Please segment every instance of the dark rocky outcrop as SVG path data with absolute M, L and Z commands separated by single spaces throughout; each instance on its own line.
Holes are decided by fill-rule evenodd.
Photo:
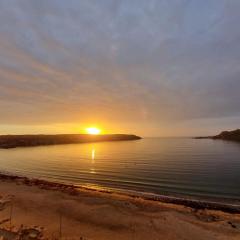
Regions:
M 228 131 L 224 131 L 220 133 L 220 134 L 213 137 L 211 138 L 216 139 L 230 140 L 233 141 L 240 141 L 240 129 L 236 129 L 238 130 Z
M 218 139 L 231 141 L 235 141 L 240 142 L 240 129 L 235 129 L 237 130 L 229 131 L 224 131 L 219 134 L 215 136 L 199 137 L 195 137 L 195 139 L 207 139 L 205 138 L 214 139 Z
M 97 135 L 79 134 L 60 134 L 56 135 L 1 135 L 0 138 L 0 148 L 4 148 L 27 147 L 36 146 L 51 145 L 68 144 L 77 143 L 100 142 L 107 141 L 117 141 L 138 140 L 142 138 L 140 137 L 135 135 L 119 134 Z

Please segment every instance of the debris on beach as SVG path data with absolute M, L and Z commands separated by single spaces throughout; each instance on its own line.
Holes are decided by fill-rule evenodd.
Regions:
M 30 228 L 21 226 L 19 229 L 15 230 L 4 228 L 0 228 L 0 239 L 5 240 L 40 240 L 44 239 L 43 236 L 42 228 L 38 227 L 36 227 Z
M 0 196 L 0 211 L 4 210 L 10 206 L 10 210 L 11 209 L 9 218 L 0 219 L 0 240 L 38 240 L 43 239 L 43 228 L 38 226 L 30 227 L 24 227 L 22 224 L 21 226 L 17 228 L 11 225 L 12 211 L 12 207 L 14 196 L 12 195 L 9 195 L 5 196 Z M 10 223 L 8 227 L 5 226 L 6 223 Z

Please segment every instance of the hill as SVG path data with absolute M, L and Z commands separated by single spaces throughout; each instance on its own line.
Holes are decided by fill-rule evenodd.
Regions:
M 238 130 L 228 131 L 224 131 L 222 132 L 218 135 L 211 137 L 214 139 L 230 140 L 233 141 L 240 141 L 240 129 L 236 129 Z
M 232 141 L 236 141 L 240 142 L 240 129 L 235 129 L 237 130 L 229 131 L 224 131 L 217 135 L 213 136 L 199 137 L 195 137 L 195 139 L 204 139 L 208 138 L 209 139 L 218 139 Z

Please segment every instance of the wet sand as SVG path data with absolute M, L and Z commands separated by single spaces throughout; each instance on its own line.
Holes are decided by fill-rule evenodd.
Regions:
M 110 239 L 118 240 L 137 239 L 183 239 L 187 240 L 214 239 L 240 239 L 240 215 L 236 210 L 233 214 L 225 211 L 207 209 L 206 206 L 199 207 L 192 205 L 182 205 L 178 202 L 176 204 L 159 201 L 147 200 L 140 197 L 134 197 L 121 194 L 87 190 L 82 188 L 78 189 L 72 186 L 54 183 L 38 180 L 32 180 L 23 177 L 0 175 L 0 238 L 3 230 L 8 230 L 10 227 L 12 232 L 17 232 L 22 224 L 22 228 L 33 227 L 41 230 L 43 235 L 41 238 L 60 239 L 97 239 L 103 240 Z

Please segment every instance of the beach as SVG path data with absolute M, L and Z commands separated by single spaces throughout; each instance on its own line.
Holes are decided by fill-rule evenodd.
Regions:
M 240 214 L 236 212 L 232 213 L 204 208 L 196 208 L 183 205 L 150 200 L 145 199 L 141 197 L 135 197 L 124 194 L 79 188 L 69 185 L 55 183 L 34 179 L 29 179 L 24 177 L 1 175 L 0 182 L 1 209 L 0 214 L 0 234 L 4 234 L 11 229 L 11 232 L 18 232 L 20 228 L 25 229 L 37 229 L 40 233 L 39 238 L 44 239 L 110 239 L 122 240 L 131 239 L 193 239 L 197 240 L 204 239 L 240 239 Z M 38 239 L 37 234 L 32 233 L 32 238 Z

